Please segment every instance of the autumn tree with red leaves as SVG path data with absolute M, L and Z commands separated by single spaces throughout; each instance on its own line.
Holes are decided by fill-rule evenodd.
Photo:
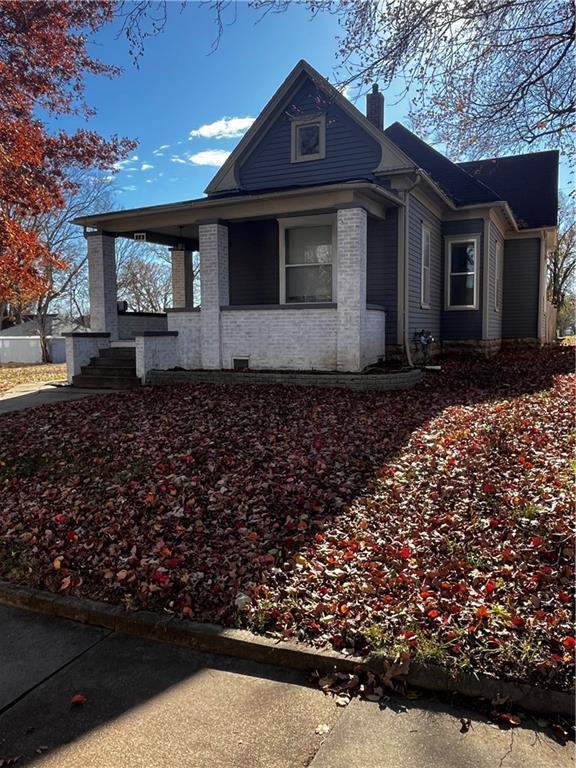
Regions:
M 136 142 L 116 136 L 106 139 L 93 131 L 81 129 L 73 133 L 50 131 L 39 116 L 43 112 L 52 118 L 68 115 L 90 117 L 93 112 L 84 101 L 84 79 L 87 74 L 115 77 L 120 69 L 92 58 L 87 51 L 87 36 L 112 21 L 117 5 L 109 0 L 96 0 L 91 2 L 38 0 L 34 2 L 15 2 L 0 0 L 0 304 L 9 301 L 21 302 L 37 297 L 42 291 L 46 263 L 58 262 L 58 254 L 50 251 L 37 232 L 25 223 L 34 217 L 63 207 L 66 195 L 75 188 L 70 171 L 88 168 L 107 169 L 133 149 Z

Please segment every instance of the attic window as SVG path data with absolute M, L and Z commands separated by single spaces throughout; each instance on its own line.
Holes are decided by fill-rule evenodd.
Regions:
M 291 128 L 291 162 L 295 163 L 323 159 L 325 156 L 325 116 L 321 115 L 313 118 L 309 117 L 296 118 L 292 121 Z

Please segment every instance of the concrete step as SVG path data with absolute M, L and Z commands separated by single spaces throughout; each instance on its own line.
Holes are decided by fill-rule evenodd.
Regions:
M 126 378 L 127 377 L 136 377 L 136 370 L 134 365 L 128 366 L 101 367 L 96 365 L 82 366 L 80 375 L 103 378 L 118 377 Z
M 91 367 L 108 368 L 124 368 L 135 369 L 135 358 L 131 357 L 116 356 L 114 357 L 92 357 L 89 364 Z
M 140 380 L 135 376 L 126 377 L 122 376 L 93 376 L 80 374 L 73 377 L 72 383 L 74 387 L 96 389 L 126 389 L 140 387 Z
M 136 351 L 134 347 L 112 347 L 108 348 L 104 348 L 99 350 L 99 356 L 102 358 L 128 358 L 135 359 L 136 355 Z

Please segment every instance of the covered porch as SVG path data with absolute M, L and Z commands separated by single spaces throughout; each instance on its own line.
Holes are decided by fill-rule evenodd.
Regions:
M 368 220 L 385 221 L 401 203 L 393 194 L 375 184 L 359 182 L 265 194 L 211 199 L 83 217 L 74 222 L 84 226 L 88 247 L 91 333 L 71 336 L 66 342 L 69 380 L 78 375 L 99 350 L 111 347 L 135 347 L 137 378 L 143 383 L 149 370 L 175 368 L 215 370 L 236 368 L 338 371 L 358 371 L 385 356 L 385 306 L 367 303 L 366 285 Z M 162 314 L 126 313 L 117 304 L 115 242 L 121 236 L 171 247 L 173 305 Z M 193 252 L 200 253 L 200 291 L 193 281 Z

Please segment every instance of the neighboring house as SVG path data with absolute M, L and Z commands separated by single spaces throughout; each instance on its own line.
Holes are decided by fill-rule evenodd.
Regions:
M 0 330 L 0 364 L 11 363 L 42 363 L 42 354 L 36 316 L 26 316 L 24 321 Z M 64 334 L 81 331 L 83 327 L 81 323 L 75 323 L 64 320 L 54 313 L 46 316 L 46 335 L 52 363 L 64 363 L 66 358 Z
M 47 314 L 45 323 L 47 336 L 61 336 L 65 333 L 78 332 L 89 329 L 80 321 L 72 321 L 64 319 L 55 314 Z M 8 337 L 25 337 L 38 336 L 39 334 L 36 316 L 32 315 L 26 318 L 23 322 L 12 325 L 3 329 L 0 334 L 3 338 Z
M 68 339 L 69 375 L 78 374 L 101 347 L 135 345 L 139 378 L 151 368 L 227 369 L 232 368 L 359 371 L 387 356 L 417 351 L 416 334 L 426 329 L 444 349 L 455 346 L 493 352 L 505 341 L 544 342 L 546 253 L 555 245 L 557 217 L 558 153 L 554 151 L 454 164 L 398 123 L 383 129 L 383 98 L 376 85 L 368 95 L 366 117 L 303 60 L 293 70 L 211 182 L 203 199 L 82 217 L 88 242 L 92 334 Z M 174 307 L 147 328 L 145 316 L 131 333 L 117 307 L 114 238 L 129 237 L 172 246 Z M 201 307 L 193 307 L 192 251 L 200 251 Z

